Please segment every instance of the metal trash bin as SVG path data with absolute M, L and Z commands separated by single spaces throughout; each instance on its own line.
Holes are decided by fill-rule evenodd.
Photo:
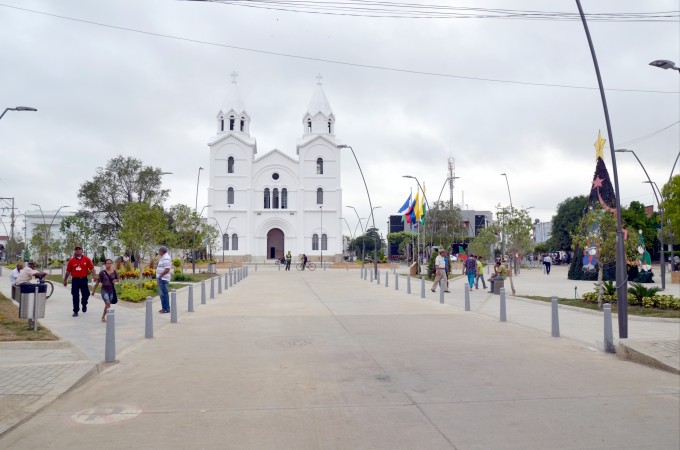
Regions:
M 213 274 L 214 274 L 217 272 L 216 267 L 216 263 L 208 263 L 208 273 Z
M 45 284 L 22 284 L 17 287 L 20 289 L 19 308 L 19 319 L 34 319 L 44 318 L 45 314 L 45 309 L 47 285 Z M 36 296 L 36 286 L 38 288 L 38 292 Z

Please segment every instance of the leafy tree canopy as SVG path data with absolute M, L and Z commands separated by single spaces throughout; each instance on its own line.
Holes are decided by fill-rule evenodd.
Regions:
M 79 189 L 78 196 L 83 208 L 87 212 L 95 230 L 100 234 L 108 237 L 113 236 L 123 227 L 123 214 L 127 204 L 132 203 L 155 205 L 160 205 L 168 196 L 169 190 L 162 189 L 161 179 L 162 169 L 144 165 L 141 160 L 130 157 L 117 156 L 107 162 L 106 166 L 98 168 L 92 180 L 84 182 Z
M 118 237 L 127 249 L 140 255 L 145 254 L 152 256 L 156 246 L 165 240 L 168 232 L 166 217 L 162 208 L 158 205 L 152 205 L 145 203 L 141 203 L 131 202 L 125 208 L 121 216 L 122 222 L 122 227 Z
M 496 247 L 496 246 L 499 241 L 498 234 L 497 236 L 498 230 L 494 227 L 487 227 L 479 231 L 476 237 L 471 240 L 468 246 L 468 252 L 469 252 L 475 255 L 480 255 L 486 258 L 492 257 L 491 249 Z
M 665 219 L 670 220 L 670 227 L 677 243 L 680 236 L 680 175 L 675 175 L 662 189 L 663 206 L 665 207 Z M 668 221 L 663 225 L 668 227 Z
M 550 239 L 548 243 L 552 249 L 568 250 L 572 248 L 572 235 L 576 230 L 579 222 L 584 213 L 584 211 L 588 204 L 588 196 L 583 195 L 574 197 L 568 198 L 558 205 L 557 213 L 552 219 L 552 231 Z

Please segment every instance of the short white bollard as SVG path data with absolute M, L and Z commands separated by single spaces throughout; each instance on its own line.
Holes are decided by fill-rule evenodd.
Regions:
M 230 287 L 233 286 L 233 273 L 230 268 L 229 275 L 229 285 Z
M 440 278 L 439 288 L 440 286 L 440 304 L 444 304 L 445 302 L 445 295 L 446 285 L 446 281 L 443 277 L 441 280 Z
M 408 274 L 406 279 L 407 281 L 407 293 L 410 294 L 411 294 L 411 278 L 410 274 Z
M 370 279 L 369 282 L 372 283 L 373 281 L 373 271 L 371 270 L 369 271 L 370 275 Z
M 170 297 L 171 305 L 171 323 L 177 323 L 177 307 L 176 294 L 176 290 L 172 288 Z
M 604 307 L 604 341 L 605 351 L 609 353 L 615 353 L 614 341 L 613 340 L 612 317 L 611 308 L 611 304 L 605 302 Z
M 559 321 L 558 312 L 558 299 L 556 296 L 552 296 L 551 299 L 551 331 L 552 337 L 560 337 Z
M 211 276 L 210 281 L 210 299 L 214 299 L 215 297 L 215 293 L 214 278 L 215 277 Z
M 224 276 L 224 289 L 225 291 L 228 290 L 228 282 L 227 273 L 225 273 Z
M 470 289 L 469 284 L 465 283 L 464 287 L 465 287 L 464 297 L 465 305 L 465 311 L 470 311 Z
M 425 281 L 422 275 L 420 276 L 421 286 L 421 298 L 425 299 Z
M 188 290 L 188 312 L 194 312 L 193 295 L 193 285 L 189 285 Z
M 218 295 L 221 295 L 222 293 L 222 278 L 219 276 L 217 276 L 218 282 Z
M 503 286 L 499 291 L 500 291 L 500 320 L 501 322 L 505 322 L 507 321 L 506 312 L 506 305 L 505 290 Z
M 201 283 L 201 304 L 206 304 L 206 294 L 205 281 L 204 279 Z
M 379 286 L 381 284 L 380 281 L 380 271 L 378 270 L 376 270 L 376 282 Z
M 395 290 L 399 290 L 398 283 L 398 275 L 395 271 L 394 276 L 395 274 Z
M 153 311 L 152 313 L 153 308 L 152 297 L 148 296 L 145 302 L 146 309 L 145 332 L 145 338 L 153 338 Z
M 116 362 L 115 333 L 115 310 L 110 308 L 107 312 L 106 318 L 107 322 L 106 327 L 105 355 L 105 362 Z
M 389 284 L 389 271 L 387 270 L 385 270 L 385 287 L 387 288 Z

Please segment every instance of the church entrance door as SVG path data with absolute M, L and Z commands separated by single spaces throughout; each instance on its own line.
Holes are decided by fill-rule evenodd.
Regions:
M 267 234 L 267 254 L 270 259 L 280 259 L 284 257 L 284 235 L 283 231 L 277 228 L 272 228 Z

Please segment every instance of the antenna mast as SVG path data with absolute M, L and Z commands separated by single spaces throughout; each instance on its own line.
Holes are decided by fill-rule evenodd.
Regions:
M 448 159 L 449 182 L 450 195 L 449 204 L 449 209 L 453 209 L 453 192 L 454 188 L 455 168 L 455 160 L 451 155 Z

